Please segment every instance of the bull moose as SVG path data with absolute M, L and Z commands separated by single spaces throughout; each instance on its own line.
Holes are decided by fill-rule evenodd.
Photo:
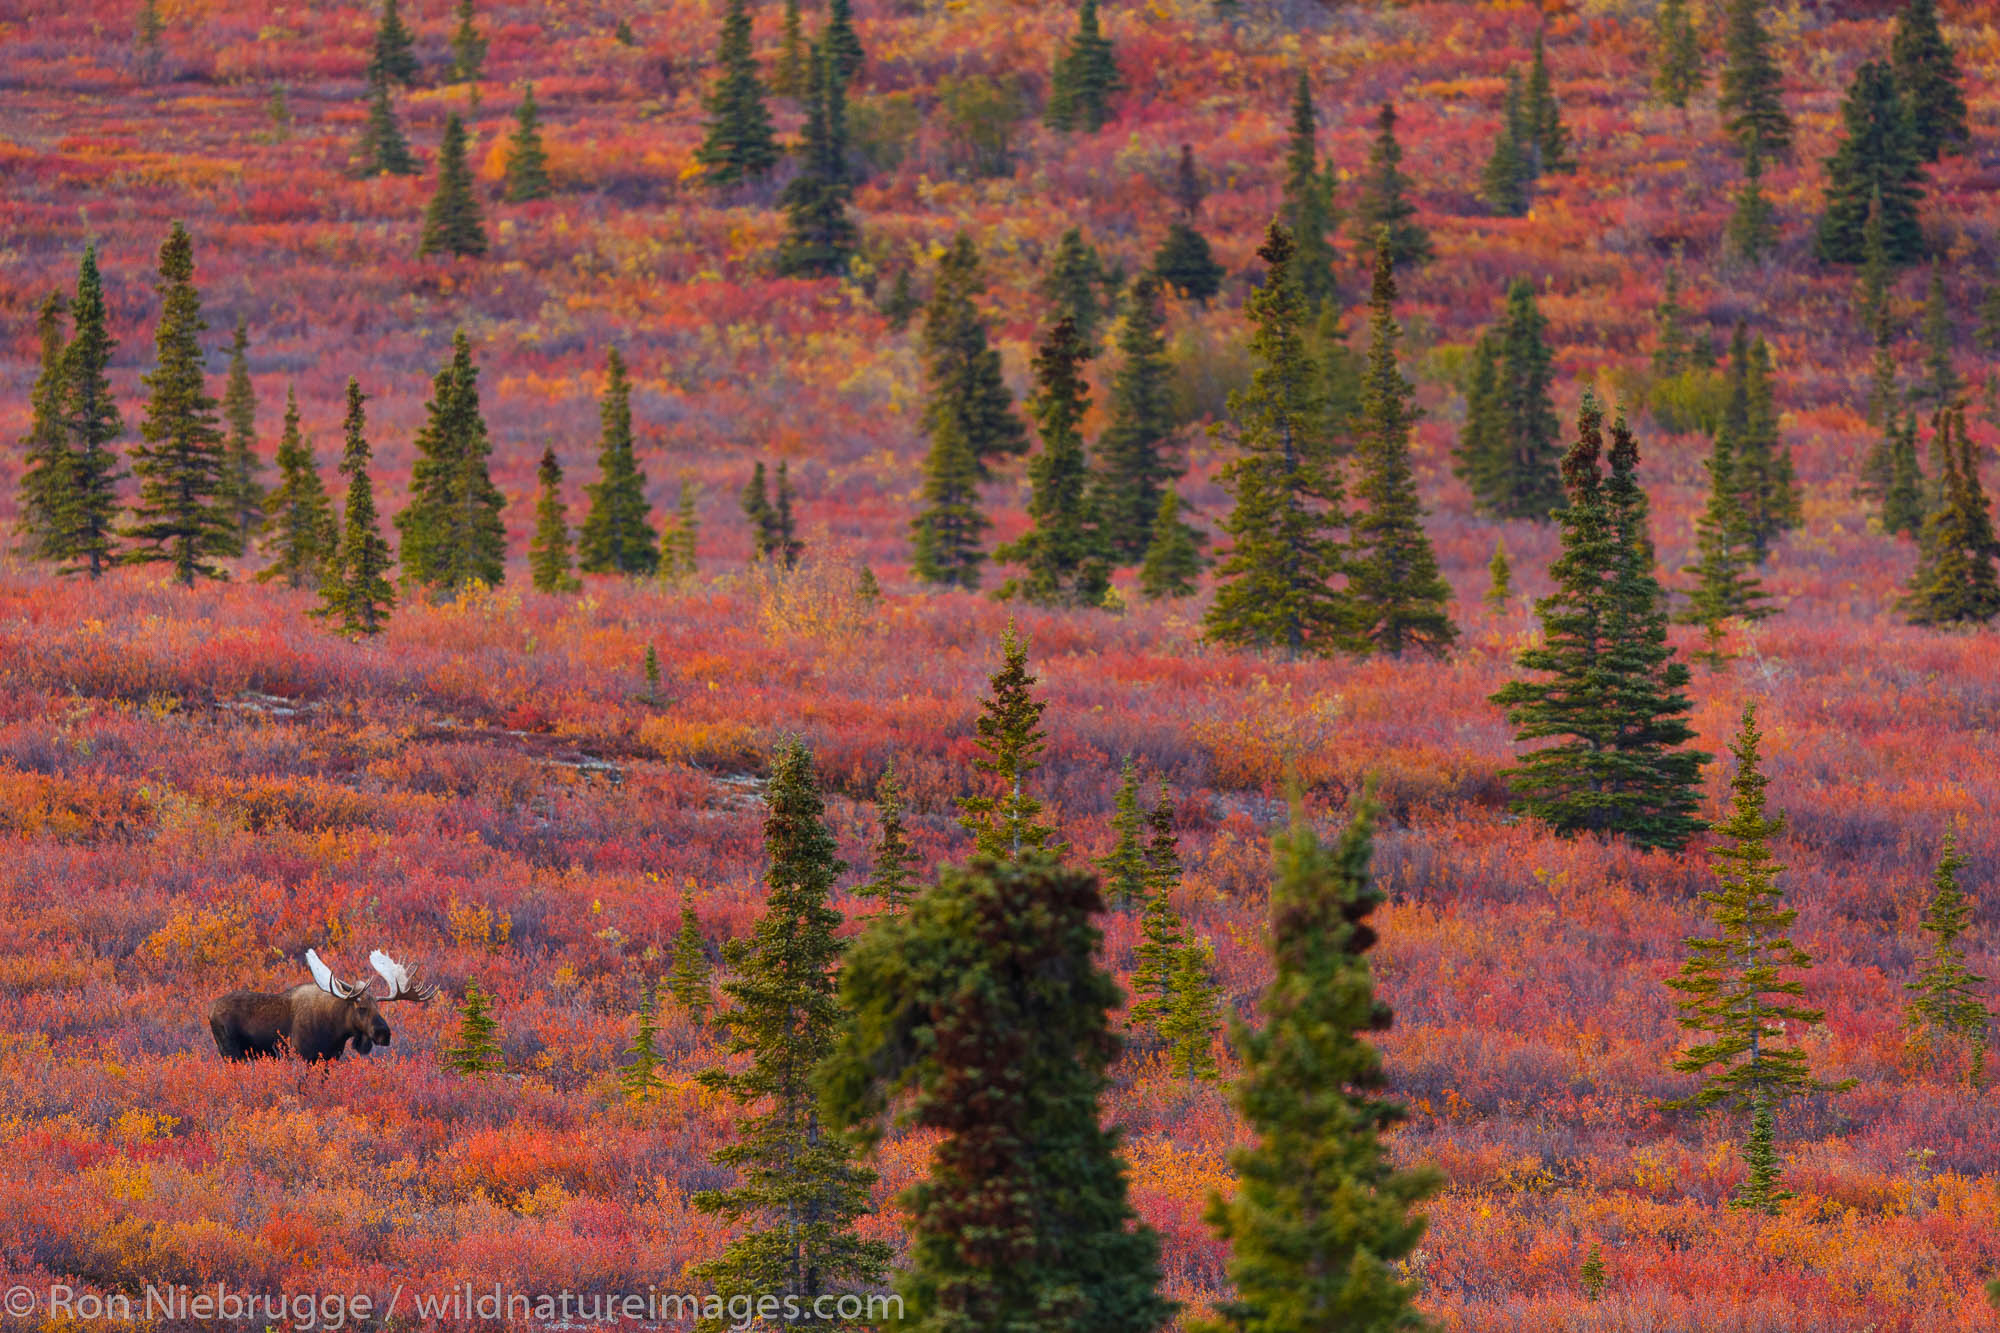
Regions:
M 338 1059 L 350 1043 L 359 1055 L 391 1042 L 392 1035 L 379 1006 L 402 999 L 425 1003 L 435 996 L 437 987 L 414 984 L 406 968 L 378 949 L 369 960 L 386 984 L 385 994 L 370 995 L 367 983 L 351 984 L 339 980 L 311 948 L 304 957 L 313 979 L 278 994 L 238 990 L 219 997 L 210 1008 L 210 1028 L 219 1051 L 226 1059 L 239 1060 L 279 1054 L 281 1043 L 309 1063 Z

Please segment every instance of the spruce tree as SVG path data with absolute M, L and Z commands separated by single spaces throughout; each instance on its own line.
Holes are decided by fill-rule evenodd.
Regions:
M 1306 312 L 1313 312 L 1336 295 L 1333 248 L 1328 236 L 1337 228 L 1338 215 L 1332 200 L 1332 181 L 1320 169 L 1316 144 L 1317 124 L 1310 84 L 1306 72 L 1300 71 L 1291 107 L 1291 128 L 1286 158 L 1282 203 L 1279 216 L 1290 238 L 1290 267 Z
M 348 635 L 371 636 L 382 630 L 396 602 L 388 575 L 393 559 L 387 543 L 380 534 L 369 466 L 373 456 L 365 434 L 365 398 L 354 378 L 347 381 L 343 455 L 338 469 L 349 479 L 342 528 L 326 581 L 322 583 L 320 616 L 338 622 L 338 628 Z
M 1476 346 L 1465 424 L 1455 455 L 1455 472 L 1467 482 L 1479 510 L 1494 517 L 1544 519 L 1561 506 L 1562 486 L 1557 465 L 1559 424 L 1549 395 L 1553 377 L 1552 355 L 1546 340 L 1546 320 L 1539 312 L 1532 285 L 1523 278 L 1510 285 L 1503 321 Z
M 912 523 L 912 570 L 920 580 L 938 585 L 977 589 L 986 555 L 981 548 L 989 522 L 980 509 L 979 486 L 982 470 L 956 413 L 940 413 L 930 427 L 931 445 L 925 460 L 922 490 L 923 509 Z
M 1686 0 L 1664 0 L 1655 14 L 1653 35 L 1654 61 L 1653 87 L 1662 102 L 1679 110 L 1686 116 L 1690 102 L 1705 82 L 1702 54 Z
M 1524 93 L 1524 115 L 1532 143 L 1536 172 L 1572 172 L 1576 166 L 1570 155 L 1570 136 L 1563 122 L 1546 62 L 1544 29 L 1538 28 L 1534 41 L 1529 74 Z
M 828 0 L 827 19 L 820 41 L 827 51 L 834 70 L 843 87 L 851 85 L 858 76 L 865 63 L 865 52 L 854 25 L 851 0 Z
M 847 1028 L 821 1079 L 830 1116 L 876 1141 L 892 1100 L 902 1109 L 898 1122 L 935 1138 L 927 1177 L 901 1196 L 911 1247 L 897 1286 L 912 1333 L 983 1330 L 1047 1333 L 1156 1333 L 1174 1310 L 1159 1294 L 1158 1236 L 1134 1216 L 1116 1131 L 1104 1128 L 1102 1105 L 1120 1045 L 1108 1018 L 1121 999 L 1117 983 L 1095 961 L 1102 942 L 1094 920 L 1104 905 L 1093 876 L 1033 857 L 1017 865 L 977 859 L 969 869 L 951 869 L 905 913 L 877 917 L 852 950 L 840 983 Z
M 683 894 L 680 923 L 672 949 L 670 969 L 664 984 L 682 1010 L 696 1025 L 703 1022 L 712 1004 L 711 978 L 712 970 L 699 920 L 689 897 Z
M 1128 754 L 1123 761 L 1120 784 L 1114 799 L 1114 813 L 1109 823 L 1115 839 L 1111 850 L 1096 862 L 1103 873 L 1101 883 L 1110 903 L 1125 907 L 1140 899 L 1144 894 L 1146 863 L 1142 836 L 1145 826 L 1145 819 L 1138 802 L 1138 776 L 1136 760 Z
M 795 497 L 790 478 L 788 463 L 782 459 L 777 465 L 771 518 L 772 552 L 785 570 L 795 568 L 805 549 L 804 543 L 797 536 L 794 506 Z
M 1214 256 L 1208 242 L 1190 222 L 1176 221 L 1170 224 L 1166 235 L 1151 260 L 1151 272 L 1162 282 L 1203 307 L 1220 291 L 1225 272 Z
M 1825 209 L 1818 223 L 1816 251 L 1822 262 L 1852 264 L 1864 259 L 1864 230 L 1878 198 L 1886 252 L 1892 264 L 1914 263 L 1923 253 L 1924 241 L 1918 214 L 1926 175 L 1909 114 L 1888 64 L 1872 60 L 1859 68 L 1841 107 L 1846 134 L 1826 164 Z
M 535 510 L 535 525 L 530 547 L 530 565 L 532 584 L 537 591 L 547 593 L 573 592 L 581 585 L 572 570 L 570 534 L 565 504 L 561 493 L 563 474 L 553 448 L 546 446 L 538 467 L 538 492 Z
M 1192 1082 L 1213 1080 L 1217 1071 L 1212 1049 L 1214 1037 L 1220 1026 L 1219 1003 L 1221 988 L 1213 980 L 1215 957 L 1212 943 L 1205 940 L 1180 949 L 1170 983 L 1172 1001 L 1158 1021 L 1159 1035 L 1168 1046 L 1170 1071 Z
M 911 266 L 906 263 L 897 269 L 895 277 L 886 296 L 879 299 L 878 308 L 891 329 L 899 333 L 906 328 L 910 320 L 922 307 L 912 290 Z
M 1410 430 L 1417 412 L 1412 402 L 1413 386 L 1401 376 L 1395 354 L 1401 334 L 1392 310 L 1396 294 L 1393 241 L 1388 227 L 1378 231 L 1370 307 L 1370 347 L 1359 433 L 1358 463 L 1348 588 L 1357 608 L 1361 635 L 1373 648 L 1398 658 L 1409 648 L 1440 657 L 1454 644 L 1457 632 L 1449 616 L 1450 588 L 1442 578 L 1426 531 L 1410 457 Z
M 433 378 L 433 394 L 426 406 L 427 420 L 415 440 L 418 456 L 411 475 L 411 503 L 394 520 L 400 536 L 403 579 L 408 583 L 427 587 L 442 595 L 454 595 L 472 584 L 499 585 L 505 574 L 505 534 L 501 516 L 504 501 L 487 472 L 491 448 L 479 403 L 476 373 L 467 336 L 462 330 L 454 334 L 452 356 Z
M 1111 97 L 1123 87 L 1112 44 L 1100 31 L 1097 0 L 1081 0 L 1077 28 L 1066 48 L 1059 53 L 1053 67 L 1045 121 L 1053 130 L 1095 133 L 1112 119 Z
M 58 493 L 63 497 L 55 512 L 56 524 L 45 550 L 63 573 L 85 572 L 94 580 L 114 558 L 117 483 L 124 476 L 113 444 L 124 427 L 106 372 L 116 342 L 108 332 L 106 308 L 94 244 L 87 246 L 81 260 L 75 296 L 70 305 L 73 334 L 62 355 L 62 423 L 68 446 L 67 480 Z
M 516 126 L 510 138 L 504 177 L 505 198 L 510 202 L 523 202 L 546 197 L 551 191 L 546 152 L 541 139 L 539 109 L 535 99 L 533 83 L 524 86 L 522 98 L 516 113 Z
M 126 536 L 133 545 L 121 557 L 125 563 L 169 563 L 177 581 L 190 588 L 197 577 L 222 578 L 227 576 L 212 560 L 235 550 L 235 527 L 225 502 L 227 454 L 216 414 L 217 402 L 207 394 L 205 356 L 199 339 L 206 327 L 193 277 L 192 241 L 182 224 L 175 222 L 159 253 L 157 288 L 163 304 L 155 337 L 158 367 L 143 379 L 151 393 L 140 428 L 143 444 L 133 450 L 133 470 L 141 486 Z
M 58 558 L 64 530 L 63 516 L 72 492 L 72 457 L 63 412 L 64 383 L 64 300 L 59 293 L 49 293 L 37 310 L 36 330 L 40 351 L 38 370 L 30 395 L 30 426 L 22 441 L 23 466 L 19 488 L 17 528 L 24 554 L 37 559 Z
M 1042 293 L 1054 308 L 1052 319 L 1067 316 L 1074 324 L 1088 355 L 1095 355 L 1101 326 L 1108 313 L 1106 294 L 1109 278 L 1099 254 L 1077 226 L 1065 230 L 1052 253 L 1041 285 Z
M 1945 152 L 1959 148 L 1969 140 L 1967 108 L 1954 55 L 1940 29 L 1934 0 L 1906 0 L 1897 20 L 1891 46 L 1891 61 L 1896 83 L 1906 98 L 1918 152 L 1926 161 L 1935 161 Z
M 1520 742 L 1552 740 L 1556 743 L 1520 754 L 1517 766 L 1505 772 L 1516 809 L 1563 833 L 1587 831 L 1618 833 L 1639 846 L 1677 850 L 1704 825 L 1696 816 L 1700 766 L 1708 756 L 1682 747 L 1693 734 L 1686 722 L 1688 669 L 1675 661 L 1666 634 L 1665 595 L 1653 574 L 1653 550 L 1645 529 L 1645 498 L 1636 481 L 1637 449 L 1621 418 L 1614 430 L 1610 478 L 1603 473 L 1602 409 L 1588 390 L 1579 412 L 1577 439 L 1563 458 L 1563 478 L 1569 503 L 1556 514 L 1563 549 L 1549 571 L 1557 590 L 1537 602 L 1542 640 L 1519 653 L 1518 665 L 1543 677 L 1512 681 L 1492 697 L 1503 706 Z
M 1762 191 L 1763 159 L 1760 151 L 1753 148 L 1745 153 L 1743 182 L 1734 196 L 1726 236 L 1729 252 L 1744 263 L 1758 264 L 1774 252 L 1779 239 L 1774 207 Z
M 903 794 L 900 780 L 893 765 L 886 768 L 875 789 L 875 806 L 878 830 L 872 853 L 869 877 L 857 891 L 875 900 L 891 911 L 903 911 L 919 891 L 910 874 L 916 858 L 905 828 Z
M 1484 599 L 1488 607 L 1496 611 L 1502 610 L 1513 595 L 1511 567 L 1503 541 L 1497 540 L 1488 565 L 1489 587 Z
M 1176 427 L 1159 279 L 1147 273 L 1135 280 L 1118 335 L 1119 366 L 1110 389 L 1110 421 L 1096 447 L 1098 466 L 1093 481 L 1092 504 L 1108 553 L 1121 565 L 1144 559 L 1164 496 L 1181 472 L 1167 451 Z
M 1926 396 L 1933 407 L 1939 409 L 1951 406 L 1963 389 L 1963 382 L 1954 365 L 1954 354 L 1958 341 L 1952 318 L 1941 265 L 1933 259 L 1922 323 Z
M 1882 524 L 1885 532 L 1906 534 L 1914 539 L 1920 538 L 1928 511 L 1925 484 L 1917 454 L 1917 421 L 1913 411 L 1906 416 L 1901 430 L 1895 431 L 1891 444 L 1882 497 Z
M 1493 147 L 1482 172 L 1480 193 L 1486 204 L 1499 216 L 1522 217 L 1529 211 L 1534 174 L 1534 146 L 1526 119 L 1518 73 L 1510 71 L 1500 127 L 1496 134 Z
M 1782 78 L 1763 19 L 1764 0 L 1727 0 L 1724 37 L 1724 62 L 1718 83 L 1718 109 L 1736 149 L 1768 158 L 1782 158 L 1789 154 L 1793 125 L 1782 104 Z
M 480 1076 L 501 1071 L 505 1067 L 498 1041 L 498 1022 L 493 1016 L 489 997 L 481 991 L 476 982 L 468 981 L 461 1007 L 459 1027 L 455 1039 L 443 1052 L 443 1060 L 447 1068 L 462 1075 Z
M 1173 827 L 1171 802 L 1163 779 L 1157 801 L 1147 817 L 1152 834 L 1144 853 L 1144 906 L 1140 921 L 1140 934 L 1131 981 L 1130 1021 L 1135 1027 L 1155 1023 L 1166 1014 L 1173 992 L 1174 971 L 1186 943 L 1186 929 L 1172 901 L 1181 884 L 1181 867 Z
M 716 64 L 718 73 L 705 102 L 706 115 L 704 140 L 695 154 L 708 184 L 719 187 L 735 186 L 767 176 L 779 161 L 779 153 L 752 47 L 752 24 L 746 0 L 727 0 Z
M 1675 261 L 1669 263 L 1665 273 L 1661 298 L 1654 309 L 1654 322 L 1657 332 L 1655 347 L 1651 357 L 1652 370 L 1655 378 L 1670 378 L 1681 374 L 1691 367 L 1692 355 L 1686 324 L 1689 312 L 1681 301 L 1680 273 L 1677 253 Z
M 780 200 L 787 213 L 787 233 L 779 247 L 776 264 L 779 272 L 787 276 L 832 277 L 846 272 L 857 246 L 857 229 L 847 210 L 852 192 L 851 172 L 847 162 L 845 87 L 824 44 L 816 44 L 810 58 L 810 90 L 800 152 L 802 169 L 786 184 Z
M 355 159 L 362 175 L 411 175 L 418 173 L 419 167 L 396 119 L 388 80 L 373 77 L 370 83 L 369 109 Z
M 1919 560 L 1901 604 L 1914 625 L 1980 625 L 2000 616 L 2000 581 L 1996 581 L 1995 559 L 2000 553 L 1989 502 L 1978 474 L 1978 461 L 1965 429 L 1963 408 L 1938 413 L 1934 419 L 1933 456 L 1938 462 L 1938 503 L 1924 520 L 1919 540 Z
M 1932 882 L 1932 894 L 1921 916 L 1921 926 L 1929 940 L 1916 978 L 1904 986 L 1911 996 L 1905 1023 L 1914 1038 L 1934 1051 L 1940 1046 L 1963 1045 L 1969 1057 L 1969 1084 L 1976 1092 L 1982 1080 L 1985 1048 L 1992 1017 L 1978 992 L 1987 979 L 1969 970 L 1961 940 L 1972 924 L 1972 902 L 1959 886 L 1958 875 L 1969 863 L 1958 851 L 1955 830 L 1947 828 Z
M 1705 1038 L 1675 1056 L 1673 1069 L 1700 1076 L 1700 1087 L 1674 1105 L 1701 1108 L 1719 1105 L 1753 1112 L 1751 1171 L 1735 1203 L 1771 1213 L 1783 1197 L 1770 1144 L 1770 1116 L 1783 1098 L 1830 1086 L 1815 1079 L 1805 1054 L 1789 1038 L 1788 1025 L 1820 1023 L 1824 1012 L 1803 1006 L 1804 986 L 1799 976 L 1813 960 L 1786 935 L 1798 912 L 1786 905 L 1777 878 L 1784 868 L 1771 857 L 1770 842 L 1785 826 L 1783 815 L 1766 813 L 1767 778 L 1759 771 L 1760 741 L 1755 704 L 1746 704 L 1738 736 L 1731 747 L 1737 762 L 1729 816 L 1714 827 L 1725 843 L 1713 851 L 1718 888 L 1701 895 L 1712 911 L 1715 935 L 1688 939 L 1689 955 L 1678 976 L 1666 983 L 1679 994 L 1679 1025 Z
M 247 366 L 247 331 L 244 319 L 239 316 L 232 342 L 225 389 L 221 402 L 223 418 L 228 424 L 225 467 L 225 497 L 236 526 L 236 555 L 247 550 L 252 536 L 262 527 L 265 511 L 265 491 L 261 480 L 262 464 L 256 453 L 255 398 Z
M 1021 565 L 1023 573 L 1003 586 L 1000 595 L 1052 606 L 1100 606 L 1109 585 L 1108 556 L 1089 503 L 1090 473 L 1080 426 L 1089 408 L 1089 391 L 1083 372 L 1088 353 L 1073 322 L 1065 315 L 1052 327 L 1034 361 L 1036 392 L 1029 405 L 1043 445 L 1027 466 L 1031 488 L 1027 509 L 1031 526 L 1015 541 L 996 549 L 995 559 Z
M 891 1254 L 888 1244 L 859 1238 L 852 1224 L 869 1209 L 873 1173 L 855 1164 L 849 1142 L 822 1123 L 812 1072 L 833 1051 L 840 1015 L 833 974 L 844 950 L 834 933 L 842 918 L 829 902 L 841 866 L 826 819 L 810 752 L 795 740 L 777 751 L 767 789 L 765 908 L 748 939 L 734 942 L 728 954 L 733 972 L 722 988 L 729 999 L 727 1051 L 749 1060 L 738 1070 L 717 1068 L 702 1075 L 704 1084 L 734 1098 L 745 1109 L 738 1140 L 716 1151 L 714 1161 L 738 1174 L 734 1187 L 695 1194 L 697 1209 L 747 1226 L 714 1259 L 692 1266 L 689 1274 L 726 1301 L 743 1296 L 795 1301 L 804 1317 L 786 1321 L 789 1329 L 832 1330 L 842 1325 L 814 1308 L 820 1298 L 869 1289 L 879 1282 Z
M 414 53 L 414 37 L 400 17 L 397 0 L 383 0 L 379 23 L 374 39 L 371 57 L 366 72 L 371 83 L 382 84 L 397 83 L 408 85 L 415 81 L 420 68 Z
M 961 232 L 940 260 L 921 343 L 929 389 L 924 421 L 933 443 L 933 458 L 939 453 L 939 427 L 946 417 L 955 422 L 960 447 L 970 451 L 976 465 L 976 479 L 984 480 L 991 461 L 1028 452 L 1028 439 L 1002 375 L 999 351 L 989 345 L 986 322 L 974 302 L 984 286 L 976 250 L 969 235 Z
M 1396 113 L 1392 104 L 1384 102 L 1378 113 L 1378 134 L 1372 146 L 1362 185 L 1362 198 L 1355 210 L 1356 236 L 1371 252 L 1378 232 L 1387 229 L 1392 261 L 1397 267 L 1427 263 L 1433 255 L 1428 232 L 1415 220 L 1416 208 L 1406 196 L 1411 183 L 1400 167 L 1404 154 L 1395 136 Z
M 770 80 L 771 91 L 781 96 L 800 97 L 809 95 L 812 89 L 812 77 L 799 0 L 785 0 L 782 14 L 780 52 Z
M 467 160 L 466 131 L 456 112 L 448 116 L 440 149 L 436 188 L 425 214 L 418 255 L 445 254 L 455 256 L 477 256 L 485 254 L 488 243 Z
M 1410 1211 L 1439 1185 L 1436 1172 L 1396 1170 L 1382 1139 L 1407 1113 L 1380 1094 L 1386 1083 L 1380 1051 L 1366 1037 L 1391 1025 L 1391 1010 L 1375 994 L 1367 952 L 1377 939 L 1368 918 L 1383 896 L 1370 877 L 1374 807 L 1364 800 L 1336 845 L 1323 846 L 1300 815 L 1275 841 L 1276 871 L 1270 902 L 1273 977 L 1262 998 L 1263 1025 L 1233 1024 L 1232 1040 L 1245 1070 L 1233 1098 L 1256 1142 L 1230 1154 L 1239 1183 L 1232 1198 L 1211 1197 L 1207 1219 L 1230 1250 L 1228 1269 L 1236 1293 L 1218 1304 L 1210 1333 L 1316 1333 L 1320 1330 L 1386 1330 L 1418 1327 L 1414 1287 L 1399 1271 L 1424 1233 L 1424 1219 Z
M 589 507 L 578 534 L 578 565 L 583 572 L 650 576 L 658 570 L 658 536 L 653 527 L 645 476 L 635 457 L 629 380 L 621 354 L 613 347 L 607 351 L 605 385 L 600 409 L 601 437 L 598 481 L 588 486 Z
M 699 523 L 695 490 L 692 482 L 684 475 L 680 483 L 675 515 L 665 526 L 661 538 L 659 572 L 666 578 L 678 582 L 693 578 L 698 572 Z
M 338 540 L 338 527 L 310 445 L 301 434 L 299 410 L 294 392 L 288 389 L 284 422 L 276 456 L 280 480 L 270 497 L 261 550 L 271 561 L 256 577 L 259 582 L 283 581 L 291 589 L 319 587 Z
M 754 464 L 752 478 L 746 483 L 739 497 L 739 506 L 750 528 L 753 559 L 761 561 L 771 556 L 777 548 L 776 515 L 771 504 L 765 464 L 760 460 Z
M 1345 543 L 1339 533 L 1346 523 L 1344 484 L 1325 435 L 1325 414 L 1314 367 L 1305 347 L 1306 298 L 1298 280 L 1292 236 L 1275 220 L 1259 253 L 1269 267 L 1265 283 L 1247 302 L 1253 370 L 1249 387 L 1230 396 L 1230 410 L 1237 423 L 1237 451 L 1220 473 L 1235 506 L 1222 525 L 1232 546 L 1219 565 L 1217 593 L 1204 621 L 1206 637 L 1223 644 L 1322 656 L 1359 645 L 1357 611 L 1352 596 L 1335 582 L 1345 568 Z
M 1579 1270 L 1579 1280 L 1587 1299 L 1594 1303 L 1602 1297 L 1607 1284 L 1607 1275 L 1600 1244 L 1593 1243 L 1584 1263 Z
M 635 1102 L 644 1100 L 658 1089 L 660 1056 L 656 1045 L 659 1034 L 657 989 L 642 982 L 635 1034 L 632 1042 L 625 1053 L 630 1059 L 618 1070 L 618 1081 L 627 1099 Z
M 452 69 L 454 77 L 461 83 L 476 84 L 481 76 L 488 43 L 477 27 L 472 0 L 457 0 L 454 13 L 457 21 L 450 43 L 453 58 Z M 473 103 L 477 105 L 477 90 L 473 89 Z
M 1207 562 L 1200 549 L 1206 537 L 1181 519 L 1179 495 L 1169 488 L 1162 493 L 1139 576 L 1141 593 L 1150 600 L 1185 597 L 1196 591 L 1200 575 Z
M 1750 343 L 1746 328 L 1740 323 L 1732 339 L 1728 397 L 1722 425 L 1733 432 L 1734 474 L 1739 504 L 1747 521 L 1757 560 L 1762 562 L 1776 536 L 1798 525 L 1801 505 L 1789 449 L 1782 444 L 1774 398 L 1774 374 L 1768 345 L 1761 337 Z
M 1681 571 L 1695 578 L 1687 609 L 1680 617 L 1684 622 L 1705 626 L 1711 638 L 1711 663 L 1720 665 L 1713 645 L 1719 639 L 1723 623 L 1733 618 L 1758 619 L 1772 614 L 1756 574 L 1757 554 L 1748 516 L 1744 513 L 1735 472 L 1733 431 L 1717 430 L 1706 466 L 1710 485 L 1708 502 L 1696 523 L 1696 560 Z
M 973 835 L 976 855 L 998 861 L 1019 861 L 1024 854 L 1054 856 L 1062 851 L 1054 825 L 1038 822 L 1046 806 L 1029 792 L 1028 779 L 1039 768 L 1048 737 L 1041 723 L 1046 703 L 1035 696 L 1036 677 L 1028 670 L 1027 645 L 1011 617 L 1001 639 L 1002 663 L 992 676 L 976 727 L 974 771 L 990 777 L 989 792 L 958 798 L 961 827 Z

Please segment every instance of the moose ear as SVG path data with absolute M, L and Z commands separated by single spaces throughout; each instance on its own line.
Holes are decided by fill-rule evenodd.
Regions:
M 339 998 L 348 998 L 353 992 L 341 983 L 333 975 L 330 969 L 318 956 L 315 950 L 308 949 L 305 956 L 306 961 L 317 986 L 328 993 Z

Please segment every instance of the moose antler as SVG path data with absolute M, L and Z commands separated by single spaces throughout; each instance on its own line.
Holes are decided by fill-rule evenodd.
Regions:
M 406 968 L 378 949 L 370 954 L 370 963 L 386 982 L 388 989 L 386 993 L 378 997 L 378 1003 L 400 1000 L 412 1000 L 420 1003 L 430 1001 L 438 991 L 435 985 L 414 984 Z
M 364 988 L 344 983 L 334 976 L 330 968 L 320 959 L 315 950 L 309 948 L 305 955 L 306 962 L 315 982 L 320 989 L 340 999 L 348 999 L 360 994 Z

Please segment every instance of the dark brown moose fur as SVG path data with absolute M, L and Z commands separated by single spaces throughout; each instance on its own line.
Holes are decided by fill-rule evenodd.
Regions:
M 389 1045 L 393 1035 L 372 996 L 364 993 L 343 1000 L 307 982 L 277 994 L 241 990 L 230 992 L 213 1002 L 209 1025 L 219 1051 L 229 1060 L 279 1055 L 281 1043 L 309 1063 L 339 1058 L 350 1042 L 357 1054 L 367 1054 L 375 1045 Z

